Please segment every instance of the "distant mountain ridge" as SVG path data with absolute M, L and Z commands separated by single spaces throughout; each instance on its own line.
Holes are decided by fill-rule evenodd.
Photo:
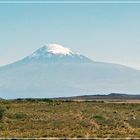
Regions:
M 140 71 L 132 68 L 121 65 L 99 62 L 94 61 L 85 56 L 78 53 L 75 53 L 69 49 L 57 44 L 50 44 L 40 48 L 36 51 L 22 59 L 16 62 L 5 66 L 0 68 L 0 97 L 5 98 L 43 98 L 62 97 L 66 97 L 71 96 L 100 94 L 115 93 L 119 93 L 140 94 L 140 85 L 139 87 L 140 79 Z
M 75 96 L 69 97 L 63 97 L 55 98 L 53 99 L 60 100 L 87 100 L 85 101 L 92 100 L 140 100 L 140 95 L 134 95 L 130 94 L 132 95 L 127 94 L 117 93 L 109 93 L 111 94 L 103 95 L 99 94 L 91 95 Z

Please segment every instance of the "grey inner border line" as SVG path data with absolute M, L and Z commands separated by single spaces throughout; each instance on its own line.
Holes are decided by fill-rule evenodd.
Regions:
M 0 4 L 140 4 L 140 0 L 35 0 L 37 1 L 33 0 L 19 0 L 21 1 L 15 0 L 10 0 L 12 1 L 8 0 L 0 0 Z
M 81 140 L 132 140 L 130 139 L 135 140 L 140 140 L 140 138 L 135 138 L 131 137 L 129 138 L 130 137 L 126 138 L 93 138 L 95 137 L 91 138 L 76 138 L 62 137 L 58 138 L 60 137 L 56 137 L 52 138 L 54 137 L 48 138 L 50 137 L 46 138 L 48 137 L 44 138 L 46 137 L 41 138 L 43 137 L 37 138 L 15 138 L 17 137 L 14 138 L 12 139 L 25 140 L 39 140 L 37 139 L 42 140 L 66 140 L 64 139 L 71 140 L 78 140 L 76 139 Z M 4 138 L 0 138 L 0 140 L 11 140 L 12 138 L 6 138 L 2 137 Z
M 58 138 L 54 137 L 56 138 L 46 138 L 42 137 L 44 138 L 15 138 L 13 139 L 22 140 L 132 140 L 130 139 L 135 140 L 140 140 L 140 138 L 93 138 L 95 137 L 91 138 L 72 138 L 66 137 L 60 138 L 62 137 Z M 0 140 L 10 140 L 13 138 L 0 138 Z

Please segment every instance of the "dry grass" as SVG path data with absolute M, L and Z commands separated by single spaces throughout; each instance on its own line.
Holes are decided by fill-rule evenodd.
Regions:
M 115 103 L 93 102 L 88 102 L 84 101 L 80 102 L 74 101 L 75 102 L 53 101 L 44 101 L 0 101 L 0 107 L 5 110 L 2 118 L 0 122 L 0 137 L 10 137 L 14 138 L 18 137 L 19 138 L 24 137 L 22 138 L 30 137 L 30 138 L 34 137 L 38 138 L 43 137 L 68 137 L 75 138 L 75 137 L 79 138 L 83 137 L 85 138 L 92 137 L 112 137 L 110 138 L 119 137 L 129 137 L 131 138 L 136 137 L 140 137 L 140 104 L 134 103 L 121 103 L 117 104 Z

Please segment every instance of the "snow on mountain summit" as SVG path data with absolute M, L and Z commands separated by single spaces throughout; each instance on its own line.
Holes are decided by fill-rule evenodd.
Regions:
M 54 54 L 59 54 L 68 55 L 73 52 L 68 48 L 66 48 L 60 45 L 56 44 L 50 44 L 47 46 L 48 52 L 50 52 Z
M 78 53 L 76 53 L 72 51 L 68 48 L 61 46 L 63 45 L 53 44 L 49 44 L 47 45 L 46 45 L 40 48 L 27 57 L 26 58 L 27 60 L 38 61 L 42 61 L 42 62 L 44 61 L 49 63 L 49 62 L 53 63 L 58 62 L 67 62 L 65 63 L 71 62 L 75 63 L 76 62 L 92 62 L 92 60 L 91 60 L 85 56 L 82 55 Z
M 36 57 L 43 56 L 49 54 L 53 54 L 64 55 L 68 55 L 72 54 L 72 51 L 68 48 L 66 48 L 60 45 L 56 44 L 50 44 L 46 45 L 34 52 L 30 57 Z

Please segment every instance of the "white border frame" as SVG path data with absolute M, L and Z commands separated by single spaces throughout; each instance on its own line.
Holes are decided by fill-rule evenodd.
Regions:
M 0 4 L 140 4 L 140 0 L 103 0 L 105 1 L 101 0 L 66 0 L 68 1 L 64 0 L 39 0 L 41 1 L 37 0 L 36 1 L 34 0 L 21 0 L 23 1 L 14 0 L 8 1 L 10 0 L 0 0 Z M 140 138 L 130 138 L 132 137 L 128 138 L 71 138 L 67 137 L 53 138 L 54 137 L 50 138 L 43 138 L 45 137 L 37 138 L 16 138 L 16 137 L 13 139 L 25 140 L 23 139 L 28 140 L 34 140 L 38 139 L 47 140 L 61 140 L 59 139 L 64 140 L 64 139 L 73 140 L 78 140 L 76 139 L 81 140 L 79 139 L 83 140 L 87 139 L 88 140 L 112 140 L 110 139 L 115 140 L 122 140 L 127 139 L 140 140 Z M 10 140 L 14 138 L 2 138 L 1 136 L 0 140 L 4 140 L 5 139 Z

